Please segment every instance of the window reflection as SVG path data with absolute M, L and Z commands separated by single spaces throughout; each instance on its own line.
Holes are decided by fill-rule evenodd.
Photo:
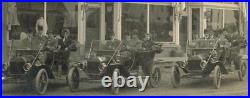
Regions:
M 70 30 L 71 34 L 70 37 L 75 40 L 77 39 L 77 3 L 72 3 L 66 2 L 68 3 L 47 3 L 47 16 L 48 28 L 49 26 L 48 32 L 54 32 L 52 33 L 61 35 L 62 31 L 62 29 L 66 28 Z
M 198 8 L 193 8 L 192 11 L 192 40 L 194 40 L 200 38 L 200 9 Z
M 16 44 L 17 49 L 19 46 L 32 48 L 36 47 L 40 47 L 39 45 L 41 44 L 37 43 L 36 44 L 37 37 L 41 35 L 40 32 L 42 30 L 48 35 L 60 36 L 62 37 L 63 36 L 62 31 L 62 29 L 66 28 L 70 30 L 70 37 L 75 40 L 77 39 L 77 3 L 70 3 L 66 2 L 68 3 L 47 3 L 46 16 L 45 18 L 44 15 L 44 3 L 10 3 L 8 4 L 15 5 L 12 9 L 8 9 L 10 18 L 9 19 L 13 28 L 11 29 L 10 30 L 10 37 L 15 36 L 12 34 L 17 34 L 19 35 L 14 35 L 19 37 L 20 38 L 14 37 L 16 41 L 17 40 L 23 41 L 20 43 L 22 44 Z M 45 20 L 46 17 L 46 22 Z
M 225 18 L 224 22 L 225 28 L 226 29 L 228 33 L 230 33 L 238 31 L 238 25 L 239 21 L 238 23 L 239 15 L 238 17 L 239 13 L 239 12 L 235 10 L 225 10 L 224 14 L 225 12 Z
M 147 21 L 147 5 L 145 4 L 130 4 L 126 3 L 122 5 L 122 35 L 123 39 L 122 37 L 123 40 L 126 35 L 132 35 L 130 34 L 135 33 L 140 37 L 138 38 L 143 39 L 143 37 L 146 32 L 147 26 L 146 27 Z
M 158 42 L 172 42 L 173 40 L 173 8 L 169 6 L 152 5 L 150 7 L 149 21 L 150 25 L 150 32 L 152 35 L 153 40 L 157 41 Z
M 204 20 L 204 32 L 205 38 L 211 38 L 218 37 L 218 35 L 221 31 L 223 28 L 223 10 L 215 9 L 205 9 L 204 16 L 205 17 Z

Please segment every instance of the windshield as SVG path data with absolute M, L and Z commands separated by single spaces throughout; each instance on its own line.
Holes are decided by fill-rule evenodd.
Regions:
M 117 40 L 93 40 L 91 46 L 93 51 L 94 50 L 100 50 L 98 51 L 107 50 L 114 50 L 119 49 L 121 45 L 121 41 Z

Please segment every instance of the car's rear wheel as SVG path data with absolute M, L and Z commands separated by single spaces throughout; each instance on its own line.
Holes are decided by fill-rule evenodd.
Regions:
M 179 69 L 177 65 L 176 65 L 172 67 L 171 74 L 171 83 L 174 88 L 176 88 L 180 86 L 181 77 Z
M 214 74 L 213 78 L 213 82 L 216 89 L 220 88 L 221 82 L 221 73 L 220 66 L 216 65 L 218 66 L 215 66 L 214 71 L 213 75 Z
M 116 67 L 113 71 L 112 75 L 112 79 L 113 83 L 112 81 L 111 92 L 115 95 L 117 95 L 119 92 L 119 87 L 115 87 L 114 83 L 115 79 L 114 81 L 114 76 L 119 76 L 120 74 L 120 70 L 117 68 Z M 116 81 L 119 83 L 120 83 L 120 80 Z
M 239 80 L 242 81 L 243 81 L 247 72 L 247 66 L 245 62 L 242 62 L 240 68 L 240 70 L 238 72 Z
M 149 83 L 150 87 L 157 88 L 155 87 L 159 87 L 160 82 L 161 78 L 161 75 L 160 68 L 156 66 L 153 66 L 151 70 L 149 79 L 150 79 Z
M 79 73 L 76 67 L 72 67 L 69 71 L 67 78 L 67 82 L 70 89 L 71 92 L 72 90 L 72 92 L 77 90 L 79 88 L 80 78 Z
M 40 69 L 37 74 L 34 81 L 34 85 L 36 93 L 40 94 L 42 94 L 40 95 L 45 94 L 46 91 L 48 86 L 48 75 L 46 70 L 44 69 Z

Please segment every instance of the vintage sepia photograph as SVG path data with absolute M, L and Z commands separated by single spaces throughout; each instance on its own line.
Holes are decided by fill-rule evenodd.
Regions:
M 18 95 L 27 96 L 38 96 L 42 95 L 49 96 L 129 96 L 218 96 L 248 96 L 248 2 L 2 2 L 2 96 L 14 96 Z

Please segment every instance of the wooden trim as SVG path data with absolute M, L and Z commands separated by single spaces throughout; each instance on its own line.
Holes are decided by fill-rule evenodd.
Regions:
M 99 4 L 95 3 L 85 3 L 88 7 L 95 8 L 100 8 L 102 5 L 102 3 L 97 3 Z
M 147 31 L 146 31 L 149 35 L 150 31 L 150 6 L 151 5 L 147 4 Z
M 143 4 L 156 5 L 162 5 L 171 6 L 173 4 L 169 2 L 170 3 L 163 2 L 159 2 L 155 3 L 157 2 L 154 3 L 150 2 L 152 3 L 146 2 L 123 2 L 125 3 L 138 4 Z
M 235 4 L 231 4 L 219 3 L 187 3 L 187 6 L 194 7 L 203 7 L 217 9 L 228 9 L 235 10 L 239 10 L 239 5 Z

